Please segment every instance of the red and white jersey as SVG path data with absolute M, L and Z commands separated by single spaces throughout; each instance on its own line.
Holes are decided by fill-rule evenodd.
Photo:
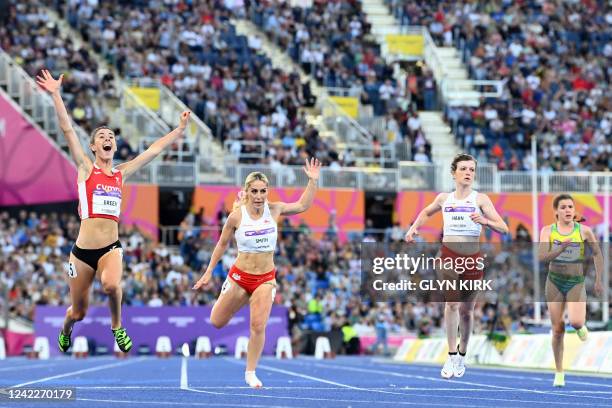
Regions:
M 122 194 L 122 173 L 113 167 L 112 172 L 112 176 L 107 175 L 95 164 L 87 180 L 78 183 L 79 203 L 79 214 L 82 220 L 90 218 L 105 218 L 114 220 L 119 222 Z

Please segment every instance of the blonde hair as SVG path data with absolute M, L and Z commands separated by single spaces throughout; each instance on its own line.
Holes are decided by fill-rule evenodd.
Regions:
M 268 187 L 269 183 L 267 176 L 261 172 L 252 172 L 246 177 L 243 189 L 238 193 L 238 196 L 233 205 L 232 211 L 236 210 L 247 203 L 247 191 L 251 184 L 255 181 L 263 181 Z

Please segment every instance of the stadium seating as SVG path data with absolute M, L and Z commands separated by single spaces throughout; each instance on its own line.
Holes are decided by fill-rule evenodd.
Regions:
M 612 55 L 610 14 L 598 13 L 606 8 L 604 1 L 576 2 L 551 1 L 547 2 L 496 2 L 385 0 L 395 17 L 405 25 L 426 25 L 437 44 L 457 47 L 473 79 L 497 79 L 505 81 L 507 92 L 501 100 L 482 100 L 479 107 L 447 107 L 445 113 L 460 146 L 479 158 L 496 163 L 500 170 L 529 170 L 530 163 L 525 160 L 531 137 L 537 136 L 540 144 L 540 169 L 548 171 L 571 170 L 603 171 L 611 167 L 612 115 L 606 101 L 611 97 L 609 59 Z

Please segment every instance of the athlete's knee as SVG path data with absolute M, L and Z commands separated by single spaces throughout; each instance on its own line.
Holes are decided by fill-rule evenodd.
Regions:
M 250 330 L 252 334 L 263 334 L 265 331 L 266 323 L 266 319 L 260 318 L 251 318 L 250 325 Z
M 224 327 L 228 322 L 228 320 L 226 319 L 221 319 L 217 316 L 215 315 L 211 315 L 210 319 L 210 323 L 217 329 L 220 329 Z
M 459 307 L 460 303 L 456 302 L 447 302 L 445 306 L 447 310 L 449 310 L 453 312 L 457 312 L 459 309 Z
M 458 308 L 459 312 L 459 315 L 463 318 L 471 318 L 473 311 L 473 304 L 466 303 L 462 303 Z
M 72 307 L 70 310 L 70 316 L 73 320 L 77 321 L 81 321 L 85 318 L 87 310 L 87 308 L 76 308 Z
M 565 333 L 565 327 L 563 323 L 559 324 L 556 324 L 552 326 L 552 336 L 556 338 L 563 337 Z
M 581 319 L 571 319 L 570 317 L 570 325 L 575 329 L 579 329 L 585 325 L 585 321 Z
M 115 282 L 107 281 L 102 281 L 102 285 L 104 293 L 109 294 L 115 293 L 119 291 L 120 287 L 119 283 Z

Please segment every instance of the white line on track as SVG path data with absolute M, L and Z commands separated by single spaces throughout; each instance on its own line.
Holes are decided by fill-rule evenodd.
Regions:
M 546 378 L 540 377 L 519 375 L 505 374 L 490 372 L 497 368 L 489 367 L 473 367 L 470 371 L 470 376 L 477 375 L 487 377 L 492 377 L 524 380 L 528 381 L 532 380 L 546 382 L 551 382 L 552 374 L 550 378 Z M 612 388 L 612 385 L 600 383 L 595 383 L 570 379 L 565 383 L 573 384 L 607 388 Z M 418 370 L 419 371 L 429 372 L 433 370 L 437 370 L 437 366 L 410 366 L 412 371 Z M 373 365 L 377 366 L 396 367 L 403 365 L 400 363 L 393 363 L 378 361 L 372 361 Z M 583 376 L 583 373 L 567 373 L 566 375 L 571 377 L 578 376 Z M 506 370 L 510 372 L 515 371 L 502 367 L 498 368 L 501 370 Z M 533 372 L 533 375 L 542 374 L 541 370 L 540 372 Z M 609 377 L 593 377 L 597 378 L 607 379 Z
M 166 401 L 142 401 L 128 400 L 106 399 L 82 398 L 78 398 L 78 401 L 103 402 L 107 403 L 136 404 L 159 405 L 167 406 L 168 405 L 191 406 L 200 406 L 213 407 L 217 406 L 222 407 L 236 407 L 236 403 L 230 404 L 207 402 L 188 402 Z M 257 405 L 240 403 L 240 407 L 249 408 L 294 408 L 294 406 L 267 405 Z
M 403 377 L 407 376 L 446 382 L 447 380 L 440 378 L 407 375 L 397 373 L 375 370 L 360 369 L 341 366 L 333 366 L 329 364 L 311 364 L 313 365 L 328 368 L 331 366 L 343 370 L 349 370 L 367 372 L 379 374 L 379 373 Z M 285 374 L 326 383 L 340 384 L 335 382 L 312 376 L 294 372 L 295 371 L 284 370 L 260 364 L 257 368 L 262 368 L 266 370 L 276 371 Z M 431 393 L 427 394 L 412 394 L 355 387 L 347 384 L 340 385 L 352 389 L 363 391 L 406 396 L 434 397 Z M 526 390 L 518 388 L 493 386 L 486 384 L 470 383 L 462 381 L 463 384 L 468 384 L 472 385 L 485 386 L 499 390 L 512 391 L 520 391 L 539 394 L 554 394 L 554 393 L 532 390 Z M 523 400 L 513 399 L 513 402 L 520 402 L 536 404 L 543 404 L 550 405 L 550 402 L 527 400 Z M 486 398 L 478 397 L 477 401 L 500 401 L 507 402 L 507 399 L 497 398 Z M 453 395 L 453 398 L 474 400 L 474 397 L 466 397 Z M 575 405 L 574 403 L 568 402 L 555 402 L 556 405 Z M 563 394 L 558 394 L 567 397 L 577 397 L 584 398 L 584 395 L 579 396 Z M 237 364 L 241 364 L 227 357 L 225 360 Z M 588 397 L 591 398 L 608 400 L 608 398 L 600 397 Z M 377 403 L 383 403 L 380 401 L 373 401 Z M 437 405 L 430 402 L 429 405 Z M 449 404 L 437 404 L 446 406 Z
M 330 398 L 315 398 L 288 396 L 275 396 L 255 394 L 231 393 L 227 393 L 207 391 L 188 387 L 184 390 L 199 393 L 222 395 L 226 396 L 251 397 L 273 399 L 289 399 L 294 401 L 299 400 L 310 401 L 341 402 L 345 402 L 353 404 L 382 404 L 405 405 L 423 405 L 420 402 L 392 401 L 362 400 Z M 381 390 L 361 388 L 335 382 L 315 377 L 263 365 L 257 367 L 266 370 L 281 372 L 286 375 L 295 376 L 340 387 L 340 388 L 367 392 L 371 394 L 373 392 L 396 395 L 405 396 L 405 393 L 394 392 Z M 468 408 L 479 407 L 472 405 L 459 405 L 455 404 L 455 407 Z M 231 359 L 227 358 L 223 360 L 242 366 L 241 362 L 237 362 Z M 430 403 L 429 406 L 439 406 L 448 407 L 447 403 L 442 404 Z
M 8 367 L 6 367 L 0 368 L 0 372 L 12 371 L 25 370 L 44 367 L 52 367 L 57 366 L 57 363 L 46 364 L 42 363 L 37 363 L 39 364 L 34 364 L 28 365 L 24 364 Z
M 99 366 L 70 372 L 47 377 L 22 383 L 13 386 L 11 387 L 16 388 L 38 383 L 44 382 L 55 379 L 62 378 L 85 373 L 98 371 L 110 368 L 131 364 L 137 362 L 143 361 L 143 359 L 133 359 L 135 360 L 130 360 L 109 364 Z
M 367 390 L 396 390 L 419 391 L 439 391 L 482 392 L 515 392 L 512 389 L 504 390 L 473 388 L 443 388 L 421 387 L 372 387 Z M 76 386 L 77 389 L 90 390 L 133 390 L 176 389 L 176 386 Z M 266 386 L 265 390 L 302 390 L 323 391 L 327 390 L 346 391 L 350 389 L 339 387 L 319 387 L 297 386 Z M 251 387 L 245 386 L 208 386 L 204 387 L 188 387 L 194 390 L 251 390 Z M 569 394 L 593 394 L 612 395 L 612 392 L 604 391 L 574 390 L 558 391 L 556 393 Z
M 447 382 L 450 380 L 434 377 L 430 377 L 386 371 L 334 365 L 335 364 L 322 364 L 309 362 L 310 366 L 314 366 L 324 368 L 333 368 L 345 371 L 352 371 L 386 375 L 390 376 L 428 380 L 438 382 Z M 461 380 L 457 383 L 461 384 L 485 387 L 494 389 L 529 393 L 551 395 L 557 395 L 565 397 L 571 397 L 597 399 L 609 400 L 609 398 L 601 397 L 557 393 L 552 391 L 543 391 L 493 385 L 489 384 L 483 384 Z M 520 400 L 513 399 L 514 402 L 525 402 L 539 404 L 545 404 L 548 402 Z M 504 399 L 483 398 L 477 400 L 508 401 Z M 558 405 L 575 405 L 575 403 L 565 402 L 554 402 Z M 464 397 L 453 395 L 453 398 L 473 399 L 470 397 Z M 416 396 L 415 394 L 403 394 Z M 430 395 L 418 395 L 421 396 L 432 396 Z M 461 392 L 461 389 L 456 390 Z

